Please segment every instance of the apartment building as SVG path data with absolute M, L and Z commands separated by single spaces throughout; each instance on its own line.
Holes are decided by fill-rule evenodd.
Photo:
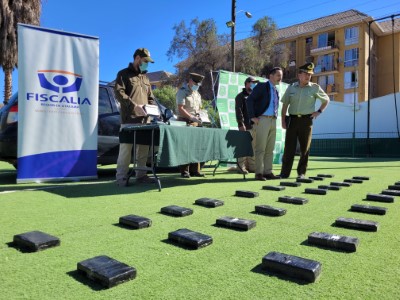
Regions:
M 297 67 L 307 62 L 313 62 L 315 66 L 315 72 L 312 81 L 321 85 L 333 101 L 339 101 L 351 104 L 355 102 L 362 102 L 372 98 L 386 95 L 395 92 L 399 92 L 400 78 L 400 19 L 387 19 L 382 22 L 375 22 L 373 18 L 356 10 L 350 10 L 277 30 L 278 38 L 275 47 L 284 47 L 289 50 L 289 58 L 285 70 L 284 81 L 291 82 L 297 80 Z
M 169 72 L 165 71 L 157 71 L 153 72 L 149 72 L 146 74 L 149 79 L 151 86 L 152 90 L 157 89 L 155 88 L 160 88 L 163 84 L 167 84 L 172 82 L 173 80 L 173 74 Z

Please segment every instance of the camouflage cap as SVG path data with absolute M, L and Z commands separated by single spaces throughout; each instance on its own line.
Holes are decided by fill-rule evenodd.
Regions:
M 191 79 L 197 84 L 201 84 L 201 83 L 204 78 L 204 76 L 196 73 L 189 73 L 190 77 L 190 79 Z
M 144 48 L 140 48 L 136 50 L 133 56 L 134 58 L 138 55 L 143 58 L 148 62 L 154 63 L 154 60 L 150 57 L 150 53 L 148 49 Z
M 302 72 L 310 74 L 314 74 L 314 64 L 310 62 L 311 63 L 307 63 L 302 66 L 299 67 L 299 72 Z

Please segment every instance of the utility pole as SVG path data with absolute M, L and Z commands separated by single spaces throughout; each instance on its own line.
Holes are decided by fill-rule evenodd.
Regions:
M 232 0 L 232 7 L 231 16 L 231 20 L 233 24 L 231 28 L 231 71 L 234 72 L 235 72 L 235 35 L 236 17 L 236 0 Z

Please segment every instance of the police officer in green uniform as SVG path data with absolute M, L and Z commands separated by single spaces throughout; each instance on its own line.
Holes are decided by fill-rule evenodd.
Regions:
M 288 87 L 281 100 L 282 104 L 281 117 L 282 128 L 287 130 L 286 132 L 285 145 L 280 178 L 288 178 L 290 175 L 296 150 L 297 140 L 299 141 L 300 149 L 300 158 L 297 169 L 298 178 L 304 178 L 307 168 L 312 136 L 312 132 L 313 120 L 320 116 L 329 104 L 329 97 L 318 84 L 311 82 L 311 77 L 314 72 L 314 63 L 307 63 L 300 67 L 298 74 L 299 81 Z M 318 98 L 322 104 L 316 112 L 315 105 Z M 286 124 L 285 116 L 288 111 L 290 118 L 290 123 Z
M 202 75 L 195 73 L 189 73 L 189 80 L 178 91 L 176 95 L 177 110 L 178 120 L 187 122 L 187 124 L 194 126 L 198 126 L 202 123 L 198 115 L 202 106 L 201 96 L 198 90 L 204 77 Z M 181 177 L 185 178 L 196 177 L 204 177 L 204 174 L 200 173 L 200 163 L 192 163 L 190 164 L 180 166 Z

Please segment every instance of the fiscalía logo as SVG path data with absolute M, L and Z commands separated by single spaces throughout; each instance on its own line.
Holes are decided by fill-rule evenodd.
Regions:
M 38 73 L 39 80 L 41 87 L 58 93 L 63 93 L 76 92 L 80 89 L 82 82 L 82 77 L 81 75 L 62 70 L 39 70 Z
M 86 97 L 78 97 L 74 94 L 66 95 L 69 93 L 78 92 L 81 87 L 83 79 L 81 75 L 63 70 L 37 70 L 39 82 L 41 87 L 52 92 L 42 93 L 27 92 L 26 96 L 26 100 L 29 101 L 33 100 L 42 103 L 42 105 L 53 106 L 60 106 L 64 107 L 77 108 L 82 104 L 91 105 L 90 100 Z

